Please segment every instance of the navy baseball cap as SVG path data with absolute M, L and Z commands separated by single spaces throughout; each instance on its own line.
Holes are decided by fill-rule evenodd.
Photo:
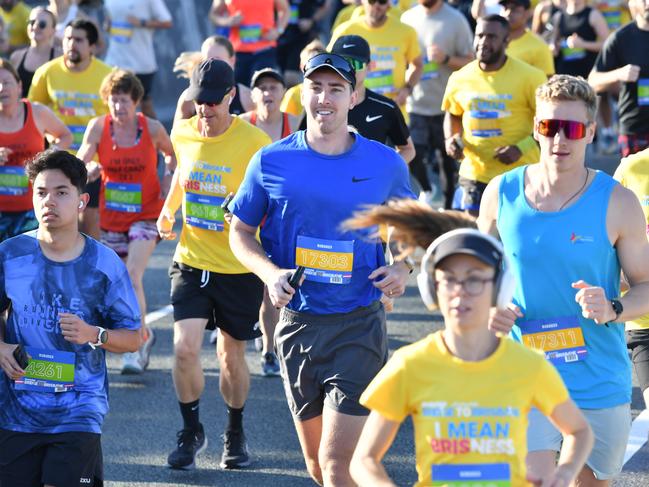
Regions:
M 351 58 L 368 65 L 370 61 L 370 47 L 367 41 L 363 37 L 356 35 L 346 35 L 338 38 L 332 47 L 331 52 L 347 58 Z
M 214 59 L 210 59 L 203 62 L 193 71 L 187 95 L 190 100 L 211 103 L 220 103 L 224 97 L 235 85 L 234 72 L 229 64 L 221 60 Z

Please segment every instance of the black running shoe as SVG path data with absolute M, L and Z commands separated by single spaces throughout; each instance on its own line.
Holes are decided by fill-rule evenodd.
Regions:
M 194 468 L 196 458 L 207 446 L 207 439 L 204 433 L 202 424 L 199 431 L 195 431 L 190 429 L 186 429 L 180 430 L 177 434 L 177 448 L 168 455 L 168 464 L 171 469 L 189 469 Z
M 224 442 L 223 453 L 221 459 L 220 468 L 225 469 L 235 469 L 245 467 L 249 465 L 250 461 L 247 444 L 243 430 L 238 431 L 226 431 L 222 436 Z

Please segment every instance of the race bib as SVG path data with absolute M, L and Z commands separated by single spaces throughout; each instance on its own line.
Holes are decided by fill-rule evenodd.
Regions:
M 565 61 L 573 61 L 580 60 L 586 57 L 586 50 L 582 48 L 572 48 L 567 45 L 567 41 L 563 40 L 561 44 L 561 52 L 562 56 Z
M 224 214 L 221 205 L 225 198 L 216 196 L 204 195 L 187 192 L 185 198 L 185 221 L 188 225 L 209 230 L 220 232 L 224 230 Z
M 252 24 L 248 25 L 241 25 L 239 28 L 239 38 L 242 43 L 252 43 L 259 42 L 261 38 L 262 30 L 261 24 Z
M 569 363 L 583 360 L 588 356 L 582 329 L 576 316 L 569 316 L 539 320 L 528 321 L 520 324 L 523 342 L 528 347 L 544 351 L 547 359 L 554 364 Z
M 394 78 L 392 69 L 380 70 L 369 72 L 366 78 L 365 83 L 366 88 L 370 89 L 378 93 L 383 95 L 394 92 Z
M 498 137 L 502 135 L 502 131 L 499 127 L 499 113 L 496 111 L 473 110 L 469 112 L 469 127 L 471 135 L 475 137 L 486 138 Z
M 353 249 L 354 241 L 346 241 L 330 240 L 298 236 L 296 251 L 296 265 L 305 267 L 305 279 L 311 281 L 332 284 L 347 284 L 351 281 L 353 264 Z
M 476 464 L 454 465 L 432 465 L 432 486 L 450 485 L 457 487 L 506 487 L 511 486 L 511 480 L 510 465 L 506 463 L 496 463 L 492 464 Z
M 142 211 L 142 191 L 141 184 L 137 183 L 123 183 L 107 182 L 105 185 L 105 204 L 106 208 L 115 211 L 130 213 L 138 213 Z
M 75 368 L 75 354 L 72 352 L 42 349 L 31 347 L 25 347 L 25 350 L 31 358 L 29 364 L 25 370 L 26 375 L 20 379 L 15 381 L 15 390 L 26 390 L 38 392 L 46 392 L 53 393 L 66 392 L 74 388 Z
M 637 83 L 637 97 L 639 106 L 649 106 L 649 79 L 645 78 L 643 79 L 639 79 Z
M 24 167 L 20 166 L 0 166 L 0 195 L 8 196 L 22 196 L 28 192 L 28 179 Z
M 122 44 L 126 44 L 130 43 L 134 32 L 134 26 L 128 22 L 124 21 L 112 21 L 110 31 L 110 36 L 111 42 L 116 42 Z
M 426 61 L 423 68 L 423 73 L 421 78 L 422 80 L 435 79 L 439 77 L 439 64 L 434 61 Z

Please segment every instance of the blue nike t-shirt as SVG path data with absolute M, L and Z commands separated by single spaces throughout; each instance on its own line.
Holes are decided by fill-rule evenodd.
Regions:
M 339 226 L 356 211 L 371 205 L 379 205 L 396 198 L 414 198 L 409 183 L 409 173 L 406 163 L 393 149 L 355 134 L 355 141 L 347 152 L 337 155 L 325 155 L 311 149 L 305 141 L 305 131 L 299 131 L 284 139 L 263 148 L 254 155 L 247 169 L 245 177 L 230 207 L 233 213 L 246 224 L 256 227 L 266 218 L 260 232 L 261 243 L 274 264 L 282 268 L 293 268 L 304 265 L 306 279 L 287 307 L 295 311 L 317 314 L 345 313 L 370 304 L 380 298 L 381 293 L 368 278 L 369 274 L 386 263 L 380 239 L 370 236 L 377 233 L 376 227 L 358 231 L 343 231 Z
M 58 433 L 74 431 L 100 433 L 104 417 L 108 410 L 108 389 L 105 352 L 102 348 L 92 349 L 88 344 L 78 345 L 66 341 L 61 333 L 58 316 L 60 312 L 74 313 L 89 324 L 111 329 L 124 329 L 137 330 L 140 326 L 140 312 L 136 297 L 125 265 L 113 251 L 89 237 L 85 237 L 85 246 L 81 256 L 66 262 L 52 262 L 42 252 L 34 231 L 6 240 L 0 244 L 0 313 L 9 309 L 4 341 L 11 344 L 19 343 L 31 350 L 45 351 L 42 355 L 57 362 L 40 364 L 41 372 L 50 370 L 52 378 L 65 366 L 66 391 L 60 392 L 21 389 L 21 384 L 11 380 L 4 372 L 0 372 L 0 429 L 32 433 Z

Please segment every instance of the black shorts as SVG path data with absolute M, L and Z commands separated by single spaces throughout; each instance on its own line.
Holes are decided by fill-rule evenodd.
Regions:
M 649 329 L 635 329 L 626 331 L 626 337 L 627 347 L 631 352 L 631 357 L 641 390 L 644 391 L 649 387 Z
M 174 311 L 174 322 L 195 318 L 208 319 L 207 329 L 219 328 L 234 338 L 241 341 L 249 340 L 262 336 L 258 322 L 264 287 L 262 281 L 253 273 L 237 274 L 222 274 L 205 271 L 182 264 L 173 261 L 169 271 L 171 282 L 171 300 Z
M 348 313 L 325 315 L 298 313 L 284 308 L 276 327 L 274 339 L 279 360 L 285 392 L 291 412 L 297 420 L 304 421 L 321 415 L 324 406 L 343 414 L 365 417 L 370 412 L 359 403 L 360 396 L 387 361 L 388 349 L 385 310 L 378 300 L 369 306 L 359 308 Z
M 459 176 L 458 187 L 453 202 L 453 209 L 464 210 L 479 210 L 482 197 L 487 184 L 482 182 L 468 179 L 461 176 Z
M 0 487 L 40 487 L 44 484 L 59 487 L 103 487 L 103 464 L 101 444 L 101 435 L 84 432 L 70 432 L 54 434 L 26 433 L 0 429 Z
M 155 75 L 155 72 L 151 73 L 145 74 L 136 74 L 136 76 L 140 81 L 144 89 L 143 99 L 149 99 L 153 88 L 153 83 Z
M 89 201 L 87 206 L 91 208 L 99 208 L 99 200 L 101 180 L 98 179 L 86 185 L 86 191 L 89 195 Z

